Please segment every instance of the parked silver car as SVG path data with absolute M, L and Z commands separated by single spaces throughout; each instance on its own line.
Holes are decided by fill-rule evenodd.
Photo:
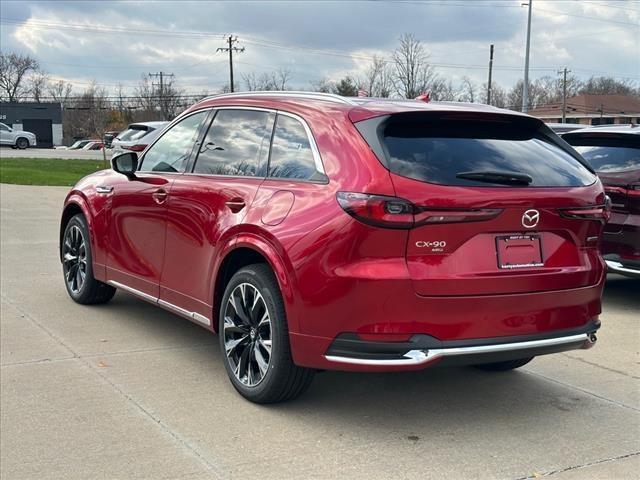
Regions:
M 161 121 L 143 122 L 130 124 L 127 129 L 120 133 L 112 142 L 113 156 L 126 151 L 130 151 L 141 152 L 160 135 L 169 122 Z
M 0 123 L 0 144 L 5 145 L 9 145 L 15 148 L 25 149 L 29 147 L 33 147 L 37 145 L 36 136 L 34 133 L 20 130 L 15 130 L 4 123 Z

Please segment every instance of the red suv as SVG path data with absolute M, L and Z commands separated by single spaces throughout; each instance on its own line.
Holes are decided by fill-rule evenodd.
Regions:
M 598 328 L 605 265 L 597 249 L 608 214 L 603 188 L 592 168 L 540 121 L 528 116 L 481 105 L 347 98 L 327 94 L 257 92 L 222 95 L 203 100 L 178 117 L 140 157 L 133 151 L 113 157 L 112 168 L 83 178 L 66 198 L 60 229 L 60 254 L 68 293 L 79 304 L 107 302 L 119 288 L 219 333 L 223 362 L 234 387 L 249 400 L 265 403 L 290 399 L 307 389 L 316 370 L 389 371 L 413 370 L 432 365 L 474 364 L 493 371 L 520 367 L 538 355 L 592 346 Z
M 612 199 L 612 211 L 611 218 L 605 228 L 601 249 L 609 271 L 634 278 L 640 278 L 640 125 L 614 125 L 605 127 L 596 127 L 584 129 L 565 134 L 562 138 L 572 145 L 591 165 L 597 172 L 604 186 L 606 194 Z

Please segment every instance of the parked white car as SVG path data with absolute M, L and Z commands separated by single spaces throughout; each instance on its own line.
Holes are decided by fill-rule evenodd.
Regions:
M 29 147 L 33 147 L 37 145 L 35 134 L 31 132 L 16 130 L 3 123 L 0 123 L 0 145 L 9 145 L 15 148 L 25 149 Z
M 143 122 L 131 124 L 112 141 L 113 154 L 114 156 L 125 151 L 130 151 L 141 152 L 160 135 L 169 122 L 161 121 Z

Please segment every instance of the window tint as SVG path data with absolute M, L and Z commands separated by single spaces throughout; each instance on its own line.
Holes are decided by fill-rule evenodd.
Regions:
M 264 176 L 269 143 L 275 114 L 260 111 L 227 109 L 218 111 L 204 140 L 195 165 L 194 173 L 242 176 Z
M 183 172 L 197 136 L 200 125 L 207 115 L 208 111 L 203 111 L 187 117 L 167 130 L 163 135 L 145 154 L 140 171 L 167 172 Z
M 311 180 L 320 180 L 325 177 L 317 171 L 309 139 L 305 129 L 301 122 L 293 118 L 283 115 L 278 115 L 272 142 L 269 166 L 269 177 Z
M 518 123 L 510 121 L 449 120 L 441 119 L 413 119 L 397 121 L 391 120 L 385 129 L 383 141 L 391 171 L 403 176 L 426 182 L 449 185 L 482 186 L 504 186 L 497 182 L 493 183 L 466 178 L 459 178 L 458 174 L 466 173 L 507 172 L 528 175 L 532 178 L 531 187 L 579 186 L 591 185 L 596 177 L 577 159 L 550 141 L 537 130 L 537 124 Z
M 611 146 L 576 146 L 575 148 L 588 162 L 596 171 L 603 172 L 620 172 L 640 169 L 640 148 L 615 147 Z
M 0 130 L 5 131 L 9 131 L 9 127 L 8 127 L 4 124 L 0 124 Z

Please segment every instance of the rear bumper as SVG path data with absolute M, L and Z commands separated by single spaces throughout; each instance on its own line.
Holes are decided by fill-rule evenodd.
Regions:
M 421 368 L 436 363 L 441 366 L 482 364 L 530 357 L 576 349 L 590 348 L 596 341 L 595 333 L 600 326 L 599 321 L 591 321 L 582 328 L 557 333 L 553 336 L 545 335 L 534 335 L 506 338 L 479 339 L 460 341 L 441 341 L 425 335 L 414 335 L 409 342 L 373 342 L 360 340 L 356 335 L 344 334 L 335 339 L 325 355 L 326 360 L 337 365 L 343 365 L 369 367 L 381 367 L 387 369 Z
M 605 261 L 609 273 L 615 273 L 633 278 L 640 278 L 640 263 L 632 261 L 626 261 L 618 256 L 614 255 L 608 255 Z

